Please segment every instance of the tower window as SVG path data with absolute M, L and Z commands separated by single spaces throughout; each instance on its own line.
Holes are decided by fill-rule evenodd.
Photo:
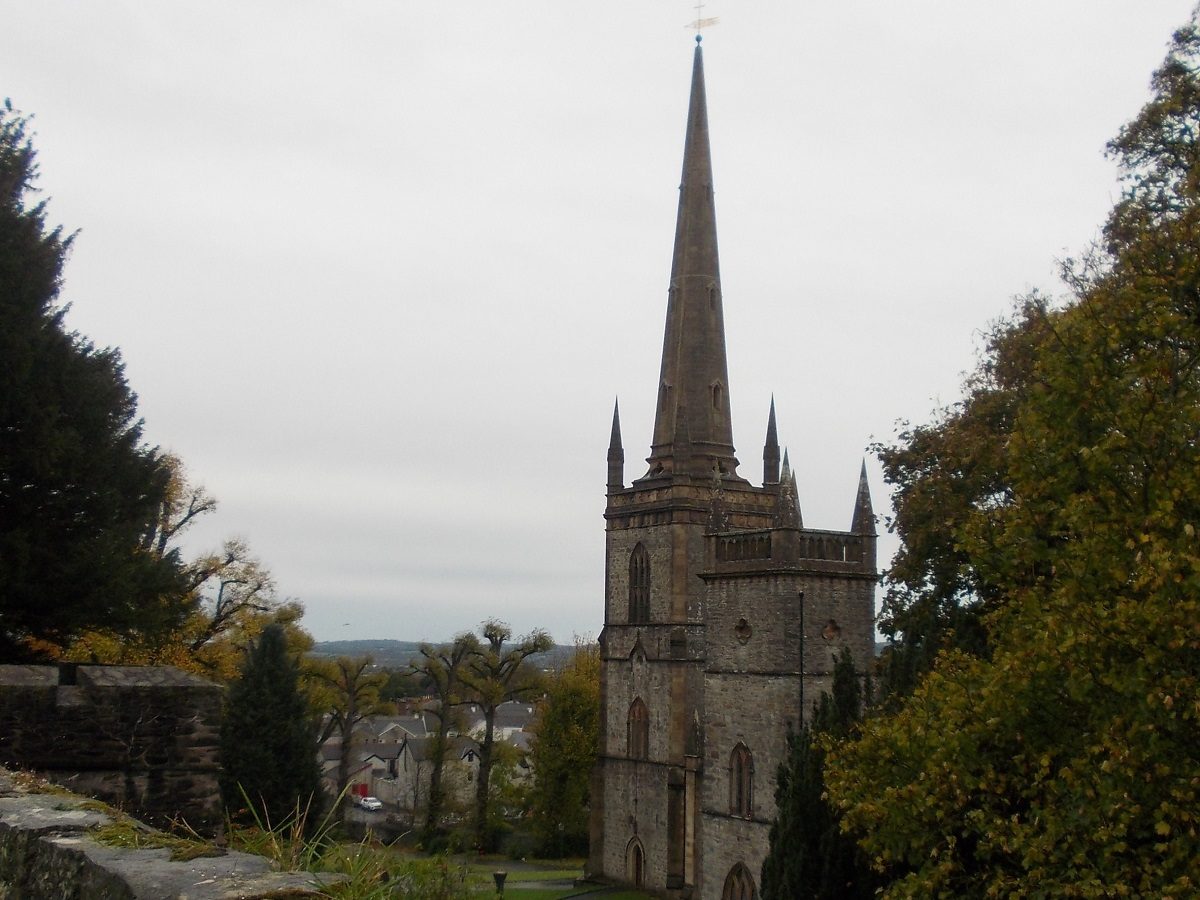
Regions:
M 753 766 L 752 755 L 744 743 L 739 742 L 732 752 L 730 759 L 730 815 L 751 819 L 752 813 Z
M 643 624 L 650 622 L 650 564 L 649 555 L 642 544 L 638 543 L 631 554 L 629 573 L 629 624 Z
M 634 700 L 629 709 L 627 721 L 627 737 L 628 743 L 627 754 L 630 759 L 648 759 L 649 719 L 647 707 L 640 697 Z

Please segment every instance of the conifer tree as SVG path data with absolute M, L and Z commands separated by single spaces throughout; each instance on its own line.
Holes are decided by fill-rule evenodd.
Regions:
M 251 802 L 257 817 L 276 826 L 298 811 L 309 810 L 309 823 L 317 819 L 312 808 L 319 806 L 319 772 L 316 755 L 316 743 L 309 723 L 307 703 L 299 687 L 299 669 L 288 650 L 284 628 L 273 624 L 264 630 L 247 654 L 240 679 L 231 685 L 221 734 L 222 794 L 228 809 L 246 812 L 246 799 Z
M 189 612 L 178 599 L 185 594 L 178 557 L 153 555 L 144 544 L 167 492 L 170 472 L 158 450 L 144 446 L 135 397 L 126 382 L 119 353 L 114 349 L 97 349 L 83 337 L 64 328 L 65 307 L 58 304 L 64 263 L 74 237 L 45 224 L 45 202 L 32 203 L 38 169 L 26 119 L 7 102 L 0 106 L 0 662 L 24 661 L 66 646 L 82 631 L 94 628 L 141 634 L 171 629 Z
M 831 695 L 825 692 L 814 706 L 812 720 L 788 736 L 788 757 L 779 767 L 775 797 L 777 814 L 770 831 L 768 857 L 763 861 L 762 880 L 762 900 L 783 900 L 873 897 L 874 882 L 868 865 L 852 839 L 839 831 L 839 818 L 825 797 L 823 736 L 833 740 L 845 739 L 862 717 L 863 686 L 848 650 L 843 649 L 835 664 Z

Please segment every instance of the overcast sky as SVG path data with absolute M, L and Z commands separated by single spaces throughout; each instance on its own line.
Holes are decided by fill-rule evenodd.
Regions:
M 306 604 L 305 624 L 317 638 L 443 639 L 497 614 L 521 632 L 544 626 L 560 641 L 597 634 L 602 621 L 604 484 L 612 399 L 620 395 L 628 481 L 645 473 L 659 363 L 693 45 L 689 3 L 648 0 L 495 2 L 0 0 L 0 93 L 33 115 L 50 220 L 81 231 L 65 275 L 70 327 L 122 351 L 150 441 L 178 454 L 221 505 L 191 538 L 195 550 L 239 534 L 274 572 L 282 593 Z M 1060 295 L 1056 261 L 1087 246 L 1119 191 L 1102 146 L 1148 97 L 1148 79 L 1193 0 L 840 0 L 836 3 L 707 3 L 704 43 L 735 436 L 744 475 L 757 481 L 770 394 L 798 476 L 806 525 L 847 529 L 865 445 L 955 399 L 987 325 L 1033 286 Z M 889 509 L 878 465 L 867 459 L 878 512 Z

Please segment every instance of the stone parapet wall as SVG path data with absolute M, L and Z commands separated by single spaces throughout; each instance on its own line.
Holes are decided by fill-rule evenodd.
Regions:
M 91 800 L 61 791 L 45 793 L 21 786 L 20 778 L 0 769 L 0 897 L 27 900 L 60 900 L 66 898 L 117 900 L 225 900 L 280 900 L 327 896 L 310 873 L 274 872 L 268 859 L 243 853 L 211 849 L 214 855 L 175 861 L 166 848 L 127 849 L 109 846 L 96 839 L 96 833 L 115 819 Z
M 160 826 L 180 818 L 202 833 L 216 827 L 222 817 L 218 786 L 220 725 L 223 687 L 171 667 L 63 666 L 0 666 L 0 765 L 38 772 L 54 782 L 101 799 Z

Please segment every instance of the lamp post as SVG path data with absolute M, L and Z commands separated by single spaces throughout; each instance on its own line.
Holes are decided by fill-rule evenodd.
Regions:
M 507 875 L 507 872 L 503 870 L 499 870 L 492 873 L 495 882 L 498 895 L 502 897 L 504 892 L 504 886 Z

